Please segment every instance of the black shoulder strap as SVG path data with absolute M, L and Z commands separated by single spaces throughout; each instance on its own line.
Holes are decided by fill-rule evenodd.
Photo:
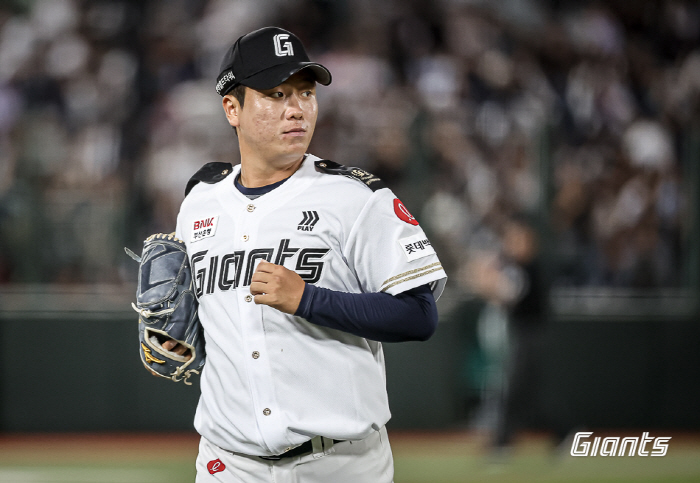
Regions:
M 321 160 L 315 162 L 315 169 L 319 172 L 334 175 L 340 175 L 357 180 L 368 186 L 373 192 L 386 187 L 385 183 L 379 178 L 361 168 L 345 166 L 329 160 Z
M 200 181 L 209 184 L 217 183 L 227 177 L 232 171 L 233 166 L 229 163 L 216 162 L 212 162 L 206 164 L 201 168 L 191 177 L 186 186 L 185 192 L 185 196 L 187 196 L 194 186 L 200 182 Z

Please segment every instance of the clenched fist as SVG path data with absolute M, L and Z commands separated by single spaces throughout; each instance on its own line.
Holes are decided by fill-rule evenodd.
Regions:
M 295 313 L 300 303 L 305 287 L 305 283 L 297 273 L 282 266 L 262 260 L 253 275 L 250 290 L 256 304 L 264 304 L 286 313 L 291 314 Z

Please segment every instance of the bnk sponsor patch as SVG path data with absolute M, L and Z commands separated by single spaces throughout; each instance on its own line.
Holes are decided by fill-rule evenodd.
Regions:
M 424 234 L 416 235 L 400 239 L 398 242 L 400 245 L 409 262 L 428 256 L 436 253 L 430 242 Z
M 195 242 L 208 237 L 214 236 L 217 228 L 219 215 L 211 217 L 207 217 L 194 221 L 193 224 L 192 233 L 190 239 L 190 243 Z

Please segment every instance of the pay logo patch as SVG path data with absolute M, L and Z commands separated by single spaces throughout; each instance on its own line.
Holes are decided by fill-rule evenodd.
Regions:
M 312 231 L 314 227 L 319 220 L 320 219 L 318 213 L 315 211 L 303 211 L 303 218 L 301 222 L 299 222 L 297 230 L 301 231 Z
M 219 215 L 211 217 L 207 217 L 193 221 L 192 232 L 190 238 L 190 243 L 196 242 L 208 237 L 211 237 L 215 235 L 218 224 Z
M 430 242 L 424 234 L 416 235 L 400 239 L 398 242 L 407 258 L 409 262 L 428 256 L 436 253 Z

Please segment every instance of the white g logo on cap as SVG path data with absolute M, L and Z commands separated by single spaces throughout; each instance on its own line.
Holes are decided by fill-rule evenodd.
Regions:
M 278 34 L 274 36 L 274 42 L 275 54 L 280 57 L 285 56 L 292 56 L 294 55 L 292 43 L 288 41 L 283 43 L 282 45 L 282 41 L 290 37 L 288 34 Z

